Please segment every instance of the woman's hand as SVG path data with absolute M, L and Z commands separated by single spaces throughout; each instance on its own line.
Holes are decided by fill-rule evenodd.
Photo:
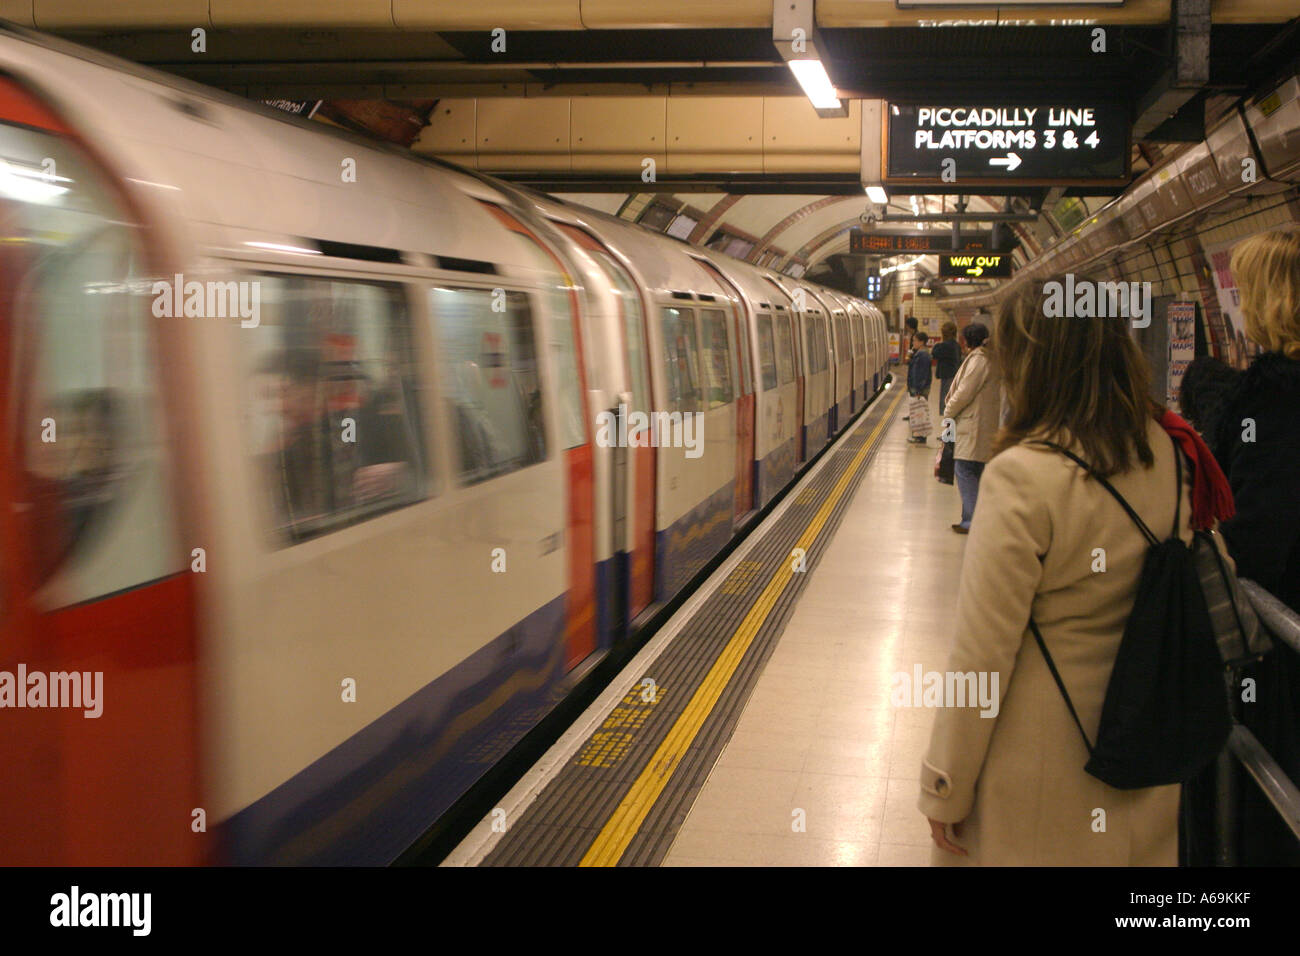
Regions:
M 930 825 L 932 838 L 935 844 L 941 849 L 959 856 L 968 856 L 967 850 L 951 842 L 947 837 L 946 824 L 933 818 L 927 818 Z M 960 837 L 961 822 L 951 824 L 954 837 Z

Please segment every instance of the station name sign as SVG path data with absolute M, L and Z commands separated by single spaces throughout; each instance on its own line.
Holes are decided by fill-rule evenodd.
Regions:
M 973 252 L 969 253 L 950 253 L 939 257 L 939 277 L 959 277 L 975 279 L 990 278 L 1009 278 L 1012 273 L 1012 259 L 1009 254 Z
M 956 250 L 992 250 L 992 237 L 990 232 L 978 232 L 960 235 L 958 246 L 954 247 L 951 232 L 935 230 L 931 232 L 909 233 L 894 233 L 870 232 L 854 227 L 850 232 L 850 254 L 887 255 L 899 253 L 916 253 L 923 254 L 950 253 Z
M 1009 105 L 951 104 L 916 106 L 889 103 L 886 113 L 883 179 L 888 183 L 933 182 L 937 184 L 990 183 L 1013 184 L 1068 184 L 1124 180 L 1128 171 L 1129 127 L 1127 107 L 1117 104 L 1030 104 Z

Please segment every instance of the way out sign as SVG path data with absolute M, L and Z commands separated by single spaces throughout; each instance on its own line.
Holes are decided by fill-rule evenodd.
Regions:
M 1011 255 L 1002 254 L 987 254 L 966 253 L 962 254 L 941 255 L 939 259 L 939 276 L 946 278 L 954 277 L 985 278 L 1009 278 L 1012 273 Z
M 962 183 L 1036 185 L 1061 185 L 1126 181 L 1129 155 L 1128 108 L 1114 104 L 1025 104 L 1010 106 L 953 103 L 932 105 L 889 104 L 886 110 L 883 178 L 885 182 L 951 184 L 959 189 Z

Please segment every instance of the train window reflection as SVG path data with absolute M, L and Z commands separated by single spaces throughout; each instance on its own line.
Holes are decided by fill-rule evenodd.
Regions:
M 700 410 L 701 394 L 698 339 L 692 310 L 673 308 L 662 308 L 661 318 L 665 355 L 665 365 L 668 388 L 669 411 L 694 412 Z
M 757 321 L 763 388 L 764 392 L 778 386 L 778 378 L 772 322 L 771 315 L 765 314 L 758 314 Z
M 700 312 L 706 352 L 703 364 L 708 376 L 708 408 L 712 409 L 731 402 L 734 398 L 731 373 L 732 353 L 729 345 L 725 314 L 719 310 L 704 309 Z
M 150 282 L 141 271 L 137 233 L 100 174 L 71 144 L 44 132 L 0 125 L 0 154 L 8 180 L 0 195 L 0 218 L 5 224 L 0 258 L 2 311 L 11 316 L 15 417 L 19 425 L 21 471 L 14 508 L 28 516 L 35 583 L 48 585 L 42 600 L 54 607 L 70 605 L 143 584 L 179 570 L 184 565 L 175 532 L 159 400 L 159 383 L 151 339 Z
M 783 385 L 791 382 L 795 379 L 793 353 L 793 343 L 790 317 L 786 314 L 778 313 L 776 317 L 776 352 L 779 384 Z
M 440 355 L 443 399 L 449 404 L 459 441 L 461 481 L 472 484 L 543 461 L 547 454 L 541 381 L 531 313 L 525 293 L 504 291 L 504 302 L 490 290 L 438 288 L 431 291 L 431 305 Z M 505 309 L 493 307 L 500 302 Z
M 238 331 L 249 351 L 252 398 L 246 409 L 255 457 L 273 504 L 275 530 L 283 543 L 296 543 L 422 499 L 426 492 L 423 444 L 409 314 L 400 287 L 390 284 L 286 275 L 258 275 L 249 280 L 260 283 L 261 325 Z

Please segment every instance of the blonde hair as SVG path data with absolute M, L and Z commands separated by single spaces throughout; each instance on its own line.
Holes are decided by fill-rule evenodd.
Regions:
M 995 443 L 995 453 L 1025 441 L 1045 439 L 1067 445 L 1076 440 L 1084 458 L 1104 477 L 1155 463 L 1147 432 L 1148 423 L 1160 410 L 1149 397 L 1150 375 L 1148 364 L 1121 319 L 1047 317 L 1044 308 L 1044 286 L 1049 282 L 1065 283 L 1062 275 L 1030 283 L 1000 305 L 995 322 L 994 347 L 1002 375 L 1008 415 Z
M 956 323 L 950 320 L 943 322 L 941 329 L 941 335 L 944 340 L 955 340 L 958 330 Z
M 1300 231 L 1288 229 L 1267 232 L 1250 237 L 1236 246 L 1230 259 L 1230 268 L 1241 292 L 1246 335 L 1268 351 L 1279 351 L 1293 359 L 1300 358 Z

